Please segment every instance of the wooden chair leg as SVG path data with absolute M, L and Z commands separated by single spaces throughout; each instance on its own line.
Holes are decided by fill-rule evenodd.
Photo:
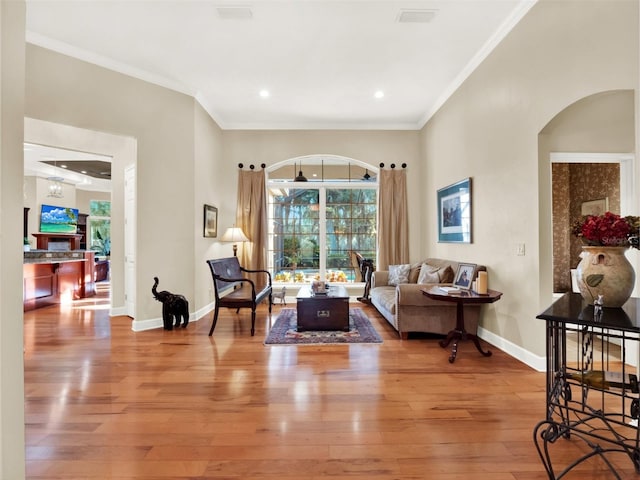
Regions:
M 252 308 L 252 315 L 251 319 L 252 323 L 251 328 L 251 336 L 254 336 L 255 330 L 255 325 L 256 313 L 255 308 Z
M 211 328 L 209 334 L 209 336 L 212 336 L 212 334 L 216 326 L 218 317 L 219 309 L 218 305 L 216 303 L 214 314 L 214 316 Z

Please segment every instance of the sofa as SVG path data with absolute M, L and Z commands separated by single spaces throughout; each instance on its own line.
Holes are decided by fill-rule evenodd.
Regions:
M 395 328 L 402 339 L 407 339 L 410 332 L 421 332 L 445 335 L 456 327 L 456 304 L 432 299 L 422 293 L 421 289 L 428 288 L 440 284 L 452 284 L 459 262 L 455 261 L 435 258 L 429 258 L 410 265 L 407 281 L 395 284 L 390 277 L 390 270 L 375 270 L 372 275 L 370 294 L 370 302 L 386 320 Z M 465 330 L 476 335 L 480 314 L 481 304 L 464 306 Z M 483 266 L 478 264 L 475 272 L 487 269 Z M 424 263 L 426 273 L 420 279 Z

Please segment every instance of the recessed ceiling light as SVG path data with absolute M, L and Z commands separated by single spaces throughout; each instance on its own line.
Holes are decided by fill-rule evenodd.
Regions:
M 67 165 L 66 164 L 62 164 L 61 166 L 60 164 L 60 167 L 66 169 L 67 167 Z
M 268 98 L 270 96 L 270 92 L 268 90 L 264 89 L 263 89 L 261 90 L 260 90 L 259 94 L 261 98 Z
M 384 92 L 381 90 L 379 90 L 374 93 L 374 97 L 377 99 L 380 99 L 384 97 Z

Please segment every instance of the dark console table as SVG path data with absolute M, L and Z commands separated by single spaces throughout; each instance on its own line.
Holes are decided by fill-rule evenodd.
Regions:
M 448 302 L 456 303 L 456 327 L 448 333 L 447 337 L 440 342 L 440 346 L 446 348 L 453 341 L 452 351 L 449 360 L 450 364 L 454 362 L 456 358 L 458 345 L 459 341 L 468 339 L 472 340 L 478 351 L 485 356 L 492 356 L 492 351 L 483 351 L 477 335 L 466 331 L 464 320 L 464 304 L 478 304 L 493 303 L 501 298 L 502 293 L 494 290 L 488 290 L 488 294 L 479 294 L 472 291 L 463 291 L 459 293 L 447 293 L 437 287 L 434 287 L 422 289 L 423 294 L 433 299 Z
M 637 473 L 640 473 L 639 431 L 637 425 L 640 409 L 636 368 L 626 364 L 632 354 L 637 358 L 637 349 L 640 336 L 640 299 L 633 298 L 620 308 L 603 308 L 599 310 L 583 301 L 579 294 L 567 293 L 536 318 L 546 321 L 546 351 L 547 355 L 546 396 L 546 419 L 538 423 L 534 430 L 534 441 L 549 479 L 559 479 L 585 460 L 599 455 L 617 479 L 622 478 L 608 457 L 611 452 L 627 454 Z M 587 452 L 568 463 L 553 456 L 553 444 L 560 438 L 583 441 Z M 591 382 L 594 372 L 606 372 L 608 377 L 618 377 L 622 382 Z

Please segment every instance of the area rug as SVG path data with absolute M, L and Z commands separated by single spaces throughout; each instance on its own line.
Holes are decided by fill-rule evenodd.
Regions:
M 265 341 L 265 345 L 294 345 L 317 344 L 345 344 L 368 343 L 382 343 L 382 339 L 376 331 L 363 311 L 358 308 L 350 308 L 349 315 L 350 328 L 348 332 L 342 331 L 313 331 L 297 332 L 296 308 L 284 308 L 280 312 Z

